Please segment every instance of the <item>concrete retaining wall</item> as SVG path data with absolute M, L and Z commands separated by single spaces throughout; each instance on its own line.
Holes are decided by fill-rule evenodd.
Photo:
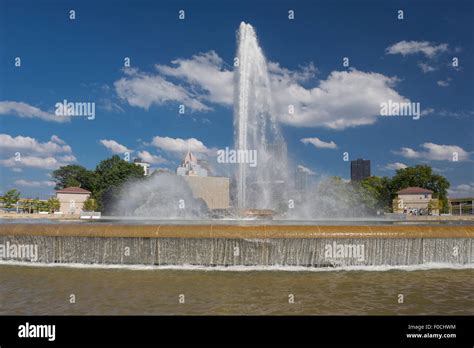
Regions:
M 101 237 L 132 237 L 155 238 L 253 238 L 259 239 L 276 238 L 410 238 L 474 238 L 474 225 L 468 225 L 335 225 L 313 226 L 291 225 L 143 225 L 95 223 L 85 223 L 49 224 L 0 224 L 0 235 L 62 236 Z

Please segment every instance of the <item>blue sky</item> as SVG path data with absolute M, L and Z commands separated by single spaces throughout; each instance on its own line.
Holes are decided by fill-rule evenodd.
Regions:
M 349 163 L 342 160 L 347 151 L 351 160 L 360 157 L 371 159 L 373 175 L 394 175 L 394 169 L 426 162 L 451 181 L 453 196 L 474 195 L 473 139 L 474 135 L 473 34 L 474 4 L 470 1 L 202 1 L 0 1 L 0 191 L 16 187 L 26 196 L 46 197 L 54 192 L 49 173 L 60 165 L 76 163 L 93 169 L 100 160 L 130 149 L 132 158 L 138 155 L 149 159 L 154 167 L 175 168 L 185 148 L 206 154 L 233 144 L 232 80 L 233 60 L 236 53 L 236 31 L 241 21 L 252 23 L 269 63 L 277 109 L 293 166 L 302 165 L 317 175 L 336 175 L 349 179 Z M 389 100 L 419 103 L 423 114 L 418 120 L 405 116 L 379 116 L 380 102 Z M 55 116 L 55 104 L 65 99 L 72 102 L 96 102 L 95 118 Z M 291 118 L 285 111 L 290 103 L 297 109 Z M 131 68 L 124 68 L 124 57 L 131 58 Z M 288 10 L 295 10 L 295 20 L 288 20 Z M 185 20 L 179 20 L 177 12 L 185 10 Z M 69 10 L 75 10 L 76 19 L 69 19 Z M 452 67 L 453 57 L 459 58 L 459 66 Z M 180 104 L 185 105 L 185 115 L 178 113 Z M 404 20 L 398 20 L 398 10 L 403 10 Z M 343 57 L 348 57 L 350 66 L 343 66 Z M 451 160 L 453 152 L 458 153 L 458 161 Z M 21 58 L 21 66 L 15 66 L 16 57 Z M 22 160 L 13 160 L 18 151 Z

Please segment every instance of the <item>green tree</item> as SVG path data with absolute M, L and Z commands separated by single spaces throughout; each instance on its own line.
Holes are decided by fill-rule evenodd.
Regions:
M 435 199 L 433 199 L 429 202 L 428 207 L 428 209 L 433 210 L 440 210 L 441 206 L 442 205 L 440 201 Z
M 93 192 L 93 198 L 97 201 L 99 209 L 103 210 L 110 206 L 113 201 L 118 198 L 121 185 L 130 180 L 138 180 L 144 178 L 143 168 L 134 164 L 121 159 L 116 155 L 112 156 L 112 157 L 102 161 L 98 164 L 95 171 L 96 179 L 96 186 Z
M 32 200 L 28 198 L 20 200 L 19 209 L 23 212 L 31 213 L 32 207 Z
M 12 189 L 8 191 L 1 197 L 5 208 L 13 208 L 14 205 L 19 201 L 20 197 L 20 192 L 15 189 Z
M 60 208 L 60 200 L 55 197 L 50 197 L 47 202 L 49 210 L 52 213 L 59 210 Z
M 47 201 L 42 201 L 38 200 L 37 207 L 38 212 L 46 212 L 50 210 L 49 207 L 49 205 Z
M 375 200 L 374 203 L 373 209 L 378 210 L 380 209 L 387 212 L 391 210 L 390 209 L 392 204 L 391 180 L 387 177 L 380 177 L 372 176 L 363 180 L 358 184 L 367 192 L 365 193 L 369 195 Z
M 431 167 L 427 165 L 418 165 L 413 167 L 409 167 L 397 170 L 395 175 L 391 181 L 391 190 L 392 198 L 394 198 L 397 191 L 407 187 L 419 187 L 431 190 L 434 192 L 433 197 L 440 199 L 440 208 L 441 212 L 447 212 L 448 208 L 447 194 L 447 190 L 450 186 L 449 182 L 445 177 L 433 173 Z
M 39 198 L 28 199 L 29 205 L 29 211 L 30 213 L 34 213 L 39 212 L 41 203 L 39 199 Z
M 29 198 L 28 200 L 27 198 L 28 209 L 28 213 L 34 213 L 35 207 L 35 203 L 36 205 L 35 199 L 31 198 Z
M 53 172 L 52 176 L 56 184 L 55 189 L 59 190 L 68 187 L 80 187 L 87 190 L 93 192 L 95 187 L 96 180 L 96 176 L 94 172 L 86 169 L 85 167 L 78 165 L 68 165 L 59 168 Z
M 317 185 L 313 194 L 319 200 L 324 203 L 320 204 L 324 207 L 325 214 L 329 214 L 335 217 L 341 217 L 358 216 L 368 214 L 375 213 L 376 209 L 376 201 L 372 194 L 358 183 L 354 182 L 346 182 L 340 177 L 334 176 L 322 181 Z
M 83 210 L 86 211 L 96 211 L 98 207 L 97 201 L 96 200 L 92 198 L 88 198 L 84 203 Z

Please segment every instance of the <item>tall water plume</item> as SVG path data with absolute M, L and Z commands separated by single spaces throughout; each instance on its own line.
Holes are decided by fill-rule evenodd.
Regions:
M 234 72 L 235 81 L 234 112 L 235 149 L 239 151 L 257 151 L 257 165 L 251 168 L 248 163 L 239 162 L 237 174 L 237 205 L 239 209 L 252 208 L 274 208 L 281 199 L 288 181 L 286 146 L 278 125 L 272 100 L 271 86 L 266 59 L 258 42 L 254 28 L 249 24 L 242 22 L 237 35 L 238 43 L 237 53 L 238 65 Z

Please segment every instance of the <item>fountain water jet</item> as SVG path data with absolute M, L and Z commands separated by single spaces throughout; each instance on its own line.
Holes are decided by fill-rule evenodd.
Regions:
M 371 212 L 364 206 L 369 200 L 361 188 L 356 189 L 338 180 L 322 180 L 316 185 L 310 185 L 302 192 L 295 189 L 290 178 L 295 174 L 289 169 L 286 147 L 277 119 L 278 114 L 272 96 L 272 81 L 266 59 L 258 42 L 256 32 L 252 26 L 242 22 L 237 33 L 237 53 L 238 63 L 234 71 L 234 143 L 236 158 L 254 158 L 256 162 L 236 160 L 229 163 L 237 163 L 235 192 L 231 192 L 234 203 L 232 208 L 224 212 L 215 212 L 209 215 L 204 206 L 197 202 L 186 182 L 171 175 L 152 176 L 142 182 L 128 183 L 122 187 L 121 193 L 113 211 L 114 215 L 150 217 L 164 219 L 204 219 L 210 216 L 217 218 L 232 216 L 239 219 L 271 218 L 303 220 L 312 220 L 318 218 L 340 218 L 370 216 Z M 185 210 L 169 204 L 169 202 L 187 201 Z M 291 208 L 287 204 L 290 200 L 294 202 Z
M 237 51 L 238 65 L 234 73 L 235 80 L 234 111 L 235 146 L 238 151 L 256 151 L 258 160 L 256 168 L 250 168 L 247 163 L 239 163 L 237 175 L 237 206 L 240 211 L 247 208 L 269 209 L 274 208 L 277 200 L 275 195 L 284 194 L 288 176 L 286 146 L 278 125 L 272 99 L 271 86 L 266 59 L 258 42 L 254 28 L 249 24 L 242 22 L 238 32 L 238 47 Z

